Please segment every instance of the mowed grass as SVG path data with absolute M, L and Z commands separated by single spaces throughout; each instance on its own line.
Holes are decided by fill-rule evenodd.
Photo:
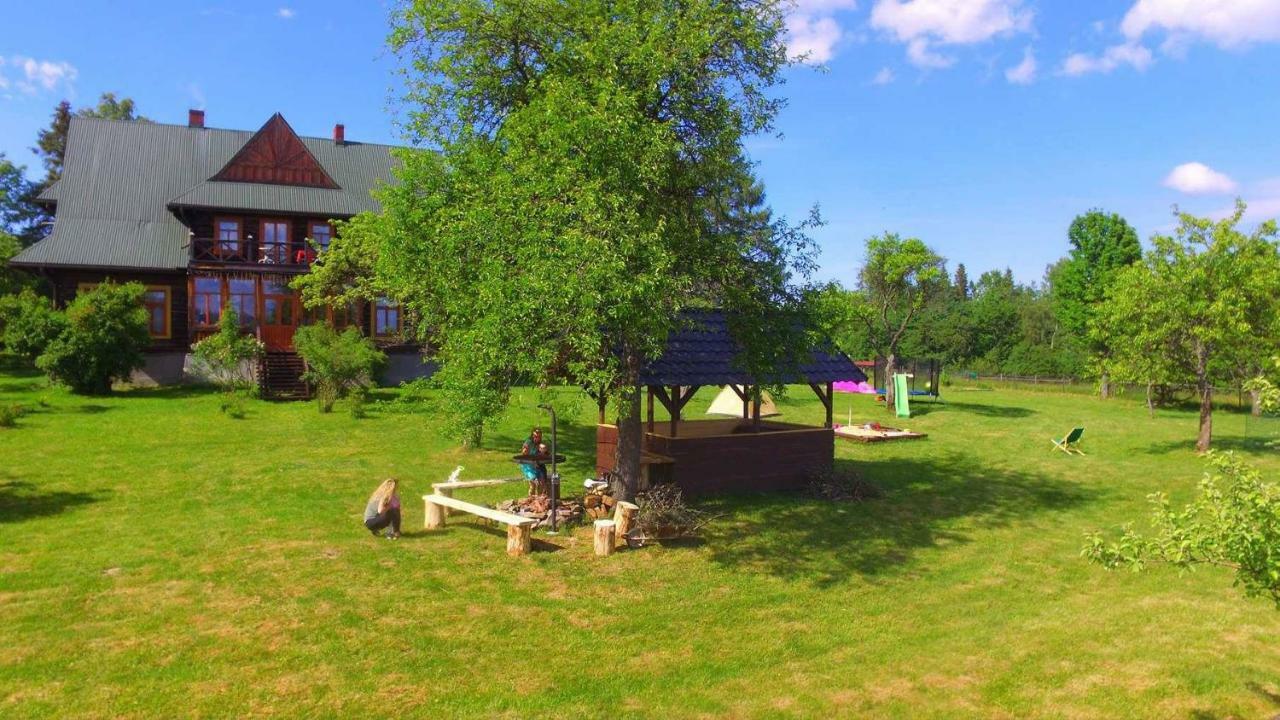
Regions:
M 75 398 L 28 373 L 0 373 L 0 402 L 21 402 L 34 410 L 0 438 L 0 717 L 541 717 L 1262 718 L 1280 713 L 1280 613 L 1264 601 L 1243 599 L 1227 571 L 1108 573 L 1078 558 L 1084 531 L 1147 518 L 1146 494 L 1160 489 L 1188 499 L 1204 467 L 1191 448 L 1196 420 L 1191 411 L 1162 411 L 1152 421 L 1138 402 L 1024 391 L 948 389 L 945 405 L 926 405 L 906 426 L 930 433 L 928 440 L 867 446 L 837 440 L 837 458 L 882 488 L 883 498 L 862 504 L 829 504 L 785 495 L 726 498 L 704 504 L 717 518 L 701 544 L 647 548 L 596 559 L 587 529 L 537 539 L 532 557 L 508 558 L 503 534 L 472 519 L 452 518 L 446 530 L 424 535 L 420 495 L 462 463 L 469 478 L 514 475 L 510 458 L 530 424 L 546 424 L 529 390 L 477 451 L 463 451 L 441 430 L 444 407 L 432 398 L 395 412 L 378 407 L 365 419 L 319 414 L 313 405 L 254 402 L 243 421 L 220 415 L 216 396 L 201 390 L 136 390 L 104 398 Z M 593 467 L 594 407 L 575 391 L 551 392 L 560 412 L 566 488 L 576 487 Z M 378 480 L 391 474 L 404 481 L 406 536 L 397 543 L 374 538 L 359 525 L 364 502 Z M 1280 463 L 1261 441 L 1245 436 L 1242 415 L 1220 415 L 1217 440 L 1274 473 Z M 822 409 L 805 387 L 778 402 L 786 419 L 819 423 Z M 837 419 L 888 419 L 867 397 L 837 396 Z M 1086 426 L 1084 458 L 1053 452 L 1048 439 L 1080 423 Z M 520 491 L 515 485 L 464 495 L 488 502 Z M 715 393 L 704 389 L 689 407 L 699 415 Z

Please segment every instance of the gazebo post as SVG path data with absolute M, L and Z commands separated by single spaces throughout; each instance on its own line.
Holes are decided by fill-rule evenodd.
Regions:
M 833 427 L 833 383 L 829 382 L 825 383 L 825 387 L 811 381 L 809 385 L 823 404 L 825 409 L 825 422 L 824 427 L 829 428 Z
M 752 397 L 752 424 L 755 431 L 759 431 L 760 425 L 761 399 L 761 391 L 758 385 L 753 388 Z
M 670 410 L 671 419 L 670 420 L 670 435 L 673 439 L 678 433 L 678 424 L 681 412 L 681 405 L 680 401 L 681 395 L 681 387 L 677 385 L 672 385 L 670 395 L 672 399 Z
M 833 428 L 833 407 L 834 403 L 833 386 L 833 382 L 826 383 L 826 398 L 825 403 L 826 409 L 825 428 Z
M 647 396 L 647 418 L 648 432 L 652 433 L 654 430 L 654 417 L 655 413 L 654 402 L 654 394 L 652 386 L 646 386 Z

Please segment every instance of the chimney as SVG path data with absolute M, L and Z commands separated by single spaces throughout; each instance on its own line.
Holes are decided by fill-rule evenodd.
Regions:
M 188 123 L 189 127 L 196 128 L 204 128 L 204 118 L 205 114 L 204 110 L 190 109 Z
M 339 123 L 334 125 L 333 134 L 333 140 L 335 144 L 341 145 L 345 143 L 345 129 L 343 124 Z

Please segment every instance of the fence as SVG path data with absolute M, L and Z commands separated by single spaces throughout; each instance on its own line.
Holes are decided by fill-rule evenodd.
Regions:
M 1099 391 L 1098 379 L 1092 378 L 1069 378 L 1037 375 L 981 374 L 974 372 L 945 373 L 942 383 L 944 395 L 947 386 L 978 386 L 1005 387 L 1048 392 L 1056 392 L 1087 395 L 1096 395 Z M 1247 394 L 1239 387 L 1214 387 L 1214 406 L 1246 407 L 1250 404 Z M 1161 404 L 1178 403 L 1197 401 L 1197 389 L 1192 383 L 1175 386 L 1166 386 L 1166 394 Z M 1111 382 L 1112 395 L 1146 400 L 1147 387 L 1141 384 Z

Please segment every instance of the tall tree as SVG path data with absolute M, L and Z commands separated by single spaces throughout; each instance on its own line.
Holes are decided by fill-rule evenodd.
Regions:
M 512 384 L 566 382 L 588 387 L 615 403 L 619 430 L 617 467 L 629 494 L 637 485 L 642 434 L 637 385 L 645 360 L 659 354 L 686 307 L 715 303 L 730 310 L 738 336 L 748 343 L 743 368 L 765 381 L 783 377 L 776 371 L 804 346 L 805 273 L 811 266 L 811 245 L 802 231 L 772 219 L 764 236 L 746 237 L 729 229 L 707 205 L 710 198 L 729 198 L 740 184 L 743 136 L 769 130 L 782 100 L 772 91 L 787 63 L 782 2 L 617 0 L 474 2 L 470 0 L 419 0 L 395 14 L 391 43 L 406 65 L 406 127 L 411 141 L 440 151 L 405 151 L 398 185 L 382 191 L 383 215 L 359 217 L 347 226 L 317 265 L 373 268 L 377 284 L 418 312 L 442 363 L 438 377 L 460 414 L 474 422 L 501 408 Z M 343 262 L 345 235 L 363 238 L 365 260 Z
M 42 187 L 47 187 L 60 178 L 65 159 L 67 135 L 73 111 L 69 102 L 64 99 L 55 107 L 49 127 L 38 132 L 37 139 L 37 146 L 31 150 L 41 157 L 46 170 L 46 176 Z M 136 114 L 135 102 L 129 98 L 117 98 L 115 93 L 107 92 L 101 95 L 96 106 L 82 108 L 73 112 L 76 116 L 118 120 L 150 122 L 147 118 Z
M 927 302 L 943 288 L 946 277 L 944 260 L 919 239 L 902 237 L 895 233 L 886 233 L 880 236 L 873 236 L 866 241 L 866 260 L 860 275 L 860 288 L 864 294 L 860 314 L 868 329 L 868 335 L 874 347 L 886 360 L 886 404 L 891 411 L 894 404 L 893 375 L 895 371 L 899 346 L 906 332 Z
M 30 245 L 43 236 L 44 230 L 42 223 L 45 217 L 41 208 L 33 202 L 40 189 L 38 185 L 26 179 L 25 167 L 13 164 L 4 154 L 0 152 L 0 233 L 6 233 L 12 236 L 24 247 Z
M 970 292 L 970 287 L 966 268 L 964 263 L 958 263 L 955 273 L 954 286 L 957 294 L 960 300 L 968 300 Z
M 1156 383 L 1176 378 L 1193 380 L 1200 403 L 1200 421 L 1196 447 L 1201 453 L 1210 449 L 1212 440 L 1212 410 L 1214 382 L 1230 378 L 1230 371 L 1252 357 L 1260 363 L 1268 357 L 1272 346 L 1269 335 L 1277 326 L 1276 316 L 1280 311 L 1280 254 L 1277 249 L 1277 226 L 1274 220 L 1262 224 L 1249 235 L 1237 229 L 1246 207 L 1240 201 L 1231 217 L 1216 221 L 1180 212 L 1178 228 L 1173 236 L 1156 235 L 1152 240 L 1154 247 L 1141 262 L 1119 272 L 1093 324 L 1093 336 L 1114 351 L 1113 367 L 1127 379 Z
M 1084 337 L 1117 272 L 1139 260 L 1142 254 L 1141 246 L 1136 232 L 1121 215 L 1095 209 L 1075 218 L 1069 227 L 1068 236 L 1071 248 L 1067 259 L 1059 268 L 1054 282 L 1055 306 L 1064 327 L 1077 336 Z M 1100 394 L 1105 399 L 1110 393 L 1108 365 L 1111 349 L 1096 339 L 1090 349 L 1098 364 L 1100 375 Z

